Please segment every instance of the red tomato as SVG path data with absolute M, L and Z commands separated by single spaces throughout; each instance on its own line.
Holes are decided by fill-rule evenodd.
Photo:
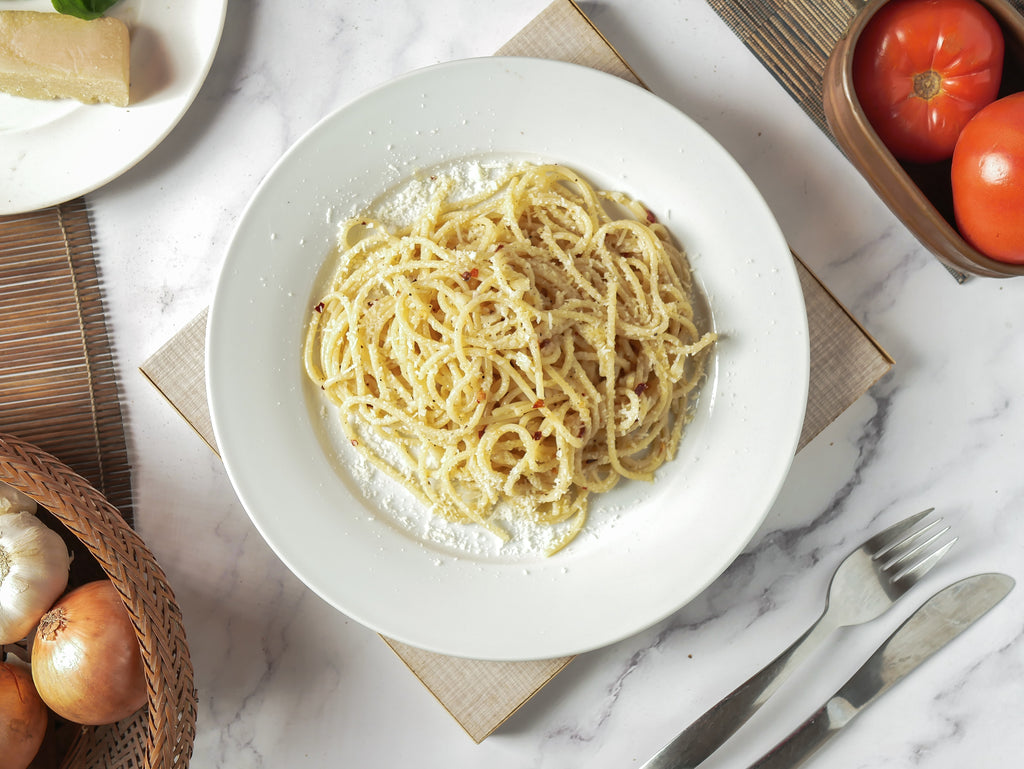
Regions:
M 955 218 L 962 236 L 979 251 L 995 260 L 1011 263 L 1024 263 L 1024 92 L 1004 97 L 982 109 L 965 127 L 957 143 L 952 162 L 951 177 Z
M 975 0 L 893 0 L 882 7 L 865 25 L 854 52 L 853 81 L 862 109 L 881 140 L 897 159 L 924 164 L 950 158 L 960 132 L 975 112 L 996 98 L 1002 74 L 1004 43 L 1000 26 L 988 11 Z

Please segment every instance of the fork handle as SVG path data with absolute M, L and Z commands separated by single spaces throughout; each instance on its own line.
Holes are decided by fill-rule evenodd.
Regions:
M 818 620 L 788 648 L 693 722 L 640 769 L 692 769 L 704 761 L 744 724 L 768 699 L 795 668 L 836 629 L 837 625 L 829 620 L 827 609 Z

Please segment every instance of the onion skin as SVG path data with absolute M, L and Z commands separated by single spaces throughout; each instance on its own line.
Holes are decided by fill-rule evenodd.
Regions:
M 128 717 L 146 704 L 148 696 L 142 655 L 130 617 L 113 584 L 104 579 L 82 585 L 65 595 L 41 620 L 32 647 L 32 676 L 40 696 L 49 708 L 65 719 L 83 725 L 111 724 Z
M 47 708 L 37 693 L 28 668 L 22 665 L 0 662 L 0 769 L 25 769 L 37 754 L 44 738 L 49 719 Z

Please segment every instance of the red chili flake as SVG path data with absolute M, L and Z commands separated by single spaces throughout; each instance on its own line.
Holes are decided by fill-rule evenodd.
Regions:
M 321 301 L 314 307 L 314 311 L 319 312 L 317 313 L 322 313 L 325 307 L 325 305 L 323 301 Z
M 542 399 L 537 399 L 533 404 L 533 408 L 542 408 L 544 405 L 544 400 Z
M 533 439 L 536 440 L 540 440 L 542 436 L 542 435 L 541 431 L 537 431 L 533 433 Z
M 475 278 L 479 277 L 479 272 L 478 268 L 472 268 L 470 271 L 470 277 Z
M 637 385 L 634 389 L 635 395 L 640 395 L 644 393 L 648 388 L 648 384 L 645 382 Z
M 358 441 L 355 439 L 351 439 L 350 443 L 354 446 L 358 446 Z
M 657 222 L 657 218 L 653 212 L 645 208 L 646 214 L 646 218 L 649 223 L 653 223 Z
M 486 393 L 483 389 L 479 389 L 476 395 L 476 399 L 477 403 L 483 403 L 486 399 Z

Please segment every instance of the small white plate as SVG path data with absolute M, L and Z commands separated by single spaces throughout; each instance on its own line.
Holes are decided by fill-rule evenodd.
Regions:
M 228 0 L 180 0 L 171 4 L 146 0 L 122 0 L 105 14 L 120 18 L 129 26 L 131 37 L 130 106 L 123 108 L 105 104 L 85 105 L 73 100 L 31 100 L 0 93 L 0 168 L 4 168 L 4 180 L 0 190 L 0 215 L 28 212 L 55 205 L 93 191 L 135 165 L 162 141 L 191 105 L 210 68 L 221 36 Z M 45 0 L 4 2 L 4 10 L 54 11 L 52 5 Z
M 550 658 L 600 647 L 647 628 L 689 602 L 731 563 L 758 529 L 788 472 L 800 434 L 808 386 L 809 344 L 803 297 L 791 253 L 766 204 L 737 163 L 693 121 L 646 90 L 588 68 L 543 60 L 490 58 L 454 62 L 416 71 L 375 90 L 324 119 L 288 151 L 262 183 L 243 215 L 228 251 L 208 321 L 207 384 L 216 438 L 234 488 L 253 522 L 284 563 L 317 594 L 354 619 L 398 641 L 449 655 L 498 660 Z M 442 163 L 480 157 L 529 157 L 563 163 L 587 176 L 595 186 L 628 192 L 652 209 L 685 247 L 710 303 L 719 340 L 710 373 L 676 459 L 662 468 L 653 484 L 624 483 L 597 503 L 594 518 L 576 541 L 554 557 L 467 552 L 405 526 L 393 514 L 394 484 L 368 485 L 357 467 L 322 441 L 321 416 L 309 404 L 300 350 L 316 277 L 335 239 L 337 224 L 406 178 Z

